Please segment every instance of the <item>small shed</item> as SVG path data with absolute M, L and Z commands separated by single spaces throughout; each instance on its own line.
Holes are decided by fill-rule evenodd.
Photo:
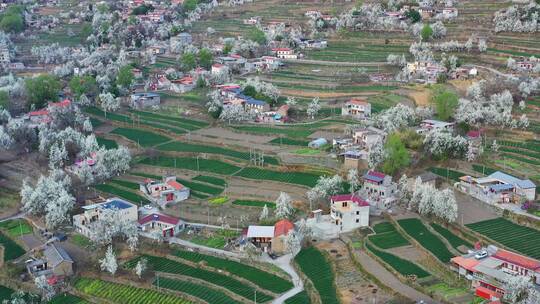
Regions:
M 310 142 L 309 141 L 308 147 L 313 148 L 320 148 L 328 144 L 328 141 L 324 138 L 318 138 L 314 140 Z

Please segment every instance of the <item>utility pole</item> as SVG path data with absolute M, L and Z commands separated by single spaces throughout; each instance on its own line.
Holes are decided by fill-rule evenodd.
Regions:
M 256 304 L 257 302 L 257 291 L 255 288 L 254 293 L 254 303 Z

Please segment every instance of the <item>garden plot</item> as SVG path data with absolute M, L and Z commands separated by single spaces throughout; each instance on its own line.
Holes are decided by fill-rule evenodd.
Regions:
M 22 219 L 12 219 L 14 220 L 3 221 L 5 222 L 0 222 L 0 230 L 1 230 L 11 237 L 16 237 L 24 235 L 33 233 L 33 228 L 26 220 Z
M 219 290 L 203 285 L 192 282 L 181 280 L 168 278 L 164 277 L 160 277 L 159 279 L 154 280 L 153 285 L 158 287 L 180 292 L 194 297 L 202 300 L 208 303 L 217 304 L 239 304 L 242 303 L 233 299 L 225 293 Z
M 366 248 L 386 263 L 396 271 L 404 276 L 414 275 L 420 278 L 425 278 L 431 275 L 426 271 L 417 265 L 409 261 L 400 258 L 390 253 L 377 249 L 368 243 L 366 243 Z
M 218 187 L 223 187 L 223 188 L 227 186 L 227 182 L 224 179 L 211 176 L 199 175 L 191 179 L 194 181 L 198 181 L 214 185 Z
M 15 291 L 10 288 L 6 287 L 2 285 L 0 285 L 0 301 L 9 300 L 11 299 L 11 296 L 14 292 Z
M 250 152 L 242 152 L 227 148 L 215 146 L 210 146 L 201 144 L 197 144 L 177 141 L 178 142 L 172 142 L 166 143 L 162 145 L 157 146 L 157 149 L 161 151 L 181 152 L 196 153 L 203 153 L 221 155 L 238 159 L 245 161 L 250 161 Z M 270 156 L 265 156 L 264 160 L 266 164 L 277 165 L 279 164 L 278 160 L 274 157 Z
M 190 131 L 192 131 L 207 127 L 209 124 L 206 122 L 190 119 L 182 117 L 165 115 L 156 113 L 147 112 L 143 111 L 131 110 L 130 112 L 140 117 L 145 120 L 154 121 L 158 123 L 168 124 Z
M 132 141 L 137 143 L 143 147 L 150 147 L 154 146 L 170 141 L 171 139 L 165 136 L 161 135 L 148 131 L 139 129 L 125 128 L 116 128 L 110 133 L 122 136 Z
M 212 256 L 194 252 L 178 250 L 173 254 L 183 259 L 196 263 L 204 262 L 206 265 L 215 269 L 220 269 L 247 280 L 264 289 L 277 293 L 282 293 L 287 291 L 293 287 L 291 282 L 280 277 L 255 267 L 250 266 L 243 263 Z
M 449 251 L 444 242 L 435 235 L 429 231 L 420 219 L 412 218 L 410 219 L 406 219 L 398 220 L 399 224 L 406 233 L 420 243 L 420 245 L 429 251 L 435 256 L 443 263 L 448 263 L 454 255 Z
M 457 236 L 449 230 L 440 225 L 435 223 L 430 223 L 431 227 L 438 233 L 446 239 L 451 245 L 453 247 L 456 249 L 461 246 L 464 246 L 468 248 L 472 248 L 473 247 L 471 243 Z
M 0 243 L 4 248 L 4 262 L 18 258 L 24 254 L 25 254 L 25 250 L 19 245 L 14 241 L 5 235 L 4 233 L 0 232 Z
M 94 188 L 101 192 L 107 193 L 111 195 L 120 197 L 136 204 L 148 204 L 151 202 L 150 201 L 143 197 L 133 192 L 111 184 L 107 183 L 108 184 L 102 184 L 94 186 Z
M 239 171 L 241 168 L 237 166 L 217 160 L 206 159 L 189 157 L 171 157 L 161 156 L 155 159 L 149 158 L 145 158 L 139 161 L 140 164 L 163 167 L 175 168 L 214 173 L 224 175 L 231 175 Z
M 264 201 L 254 200 L 248 200 L 242 199 L 244 200 L 235 200 L 231 203 L 234 205 L 244 206 L 257 207 L 263 208 L 265 205 L 269 208 L 274 209 L 275 207 L 275 203 L 273 202 Z
M 503 218 L 497 218 L 465 225 L 469 228 L 513 250 L 536 259 L 540 259 L 540 233 L 538 230 L 517 224 Z
M 193 197 L 204 199 L 209 197 L 212 195 L 218 195 L 223 192 L 224 188 L 211 186 L 207 184 L 181 179 L 177 177 L 176 180 L 182 184 L 190 188 L 190 193 Z M 135 176 L 139 176 L 149 178 L 158 181 L 163 178 L 160 176 L 145 173 L 137 172 L 130 173 Z M 136 184 L 138 190 L 138 184 Z
M 101 146 L 107 149 L 114 149 L 118 148 L 118 144 L 116 141 L 102 137 L 99 136 L 95 138 L 99 146 Z
M 92 302 L 89 302 L 81 298 L 68 293 L 62 293 L 52 298 L 47 304 L 89 304 Z
M 257 290 L 257 298 L 260 303 L 268 302 L 273 298 L 272 296 L 255 288 L 250 286 L 246 286 L 246 284 L 231 277 L 223 274 L 207 270 L 190 266 L 190 265 L 171 260 L 166 258 L 146 255 L 142 256 L 147 260 L 149 264 L 153 269 L 155 271 L 195 278 L 226 289 L 236 294 L 249 300 L 251 300 L 256 290 Z M 137 258 L 126 263 L 125 267 L 130 268 L 134 267 L 140 258 Z
M 101 299 L 105 302 L 111 302 L 121 304 L 152 304 L 156 303 L 179 304 L 189 304 L 191 302 L 180 297 L 162 293 L 152 290 L 134 287 L 132 286 L 96 279 L 86 278 L 78 278 L 73 286 L 76 290 L 84 294 Z
M 294 259 L 303 273 L 310 279 L 319 295 L 322 303 L 328 304 L 339 303 L 334 280 L 334 274 L 329 262 L 319 250 L 314 247 L 310 247 L 301 250 Z
M 286 304 L 311 304 L 311 300 L 309 296 L 306 291 L 301 291 L 292 297 L 286 300 L 285 303 Z
M 287 172 L 275 171 L 267 169 L 256 168 L 254 167 L 248 167 L 250 168 L 245 168 L 235 174 L 235 176 L 242 177 L 250 179 L 263 180 L 269 180 L 286 183 L 299 185 L 309 187 L 315 186 L 320 176 L 319 174 L 300 172 L 291 171 Z
M 392 224 L 387 222 L 376 224 L 373 228 L 377 234 L 369 236 L 369 241 L 373 243 L 376 246 L 382 249 L 387 249 L 409 245 L 411 245 L 395 228 Z

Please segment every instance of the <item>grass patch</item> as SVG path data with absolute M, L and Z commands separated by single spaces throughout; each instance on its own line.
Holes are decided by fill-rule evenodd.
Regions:
M 84 248 L 89 247 L 93 244 L 92 243 L 89 238 L 79 234 L 74 234 L 76 235 L 72 235 L 70 239 L 76 245 Z
M 22 235 L 29 234 L 33 233 L 33 228 L 26 220 L 22 219 L 15 219 L 6 221 L 0 223 L 0 229 L 4 232 L 10 237 L 17 237 Z
M 285 301 L 285 304 L 310 304 L 311 302 L 311 300 L 309 296 L 305 290 L 298 293 Z
M 438 233 L 446 239 L 451 245 L 453 247 L 457 249 L 460 246 L 464 246 L 468 248 L 473 248 L 472 244 L 455 235 L 449 230 L 440 225 L 435 223 L 430 223 L 431 227 Z
M 524 226 L 516 224 L 504 218 L 498 218 L 465 225 L 469 228 L 513 250 L 536 259 L 540 259 L 540 233 L 538 230 Z
M 262 201 L 254 200 L 235 200 L 231 203 L 234 205 L 245 206 L 258 207 L 262 208 L 266 205 L 269 208 L 274 209 L 275 207 L 275 203 L 273 202 Z
M 483 165 L 473 164 L 472 166 L 474 171 L 475 171 L 484 175 L 489 175 L 499 170 L 493 168 L 487 167 Z
M 213 205 L 222 205 L 226 203 L 229 199 L 227 196 L 223 196 L 219 197 L 213 198 L 209 200 L 209 203 Z
M 454 181 L 459 181 L 459 178 L 463 176 L 468 175 L 467 174 L 457 171 L 444 168 L 434 167 L 430 167 L 428 170 L 435 174 L 440 176 L 444 178 L 447 178 Z
M 107 149 L 114 149 L 118 148 L 118 145 L 116 141 L 109 139 L 101 137 L 96 137 L 97 144 Z
M 376 246 L 383 249 L 387 249 L 404 246 L 410 244 L 395 228 L 391 223 L 388 223 L 383 223 L 375 224 L 374 229 L 377 234 L 369 236 L 369 240 Z
M 109 182 L 110 183 L 120 186 L 130 189 L 135 190 L 139 190 L 139 184 L 134 182 L 123 180 L 118 179 L 114 179 Z
M 174 254 L 179 257 L 196 263 L 205 262 L 206 266 L 226 271 L 237 276 L 245 279 L 264 289 L 277 293 L 282 293 L 293 287 L 291 282 L 280 277 L 255 267 L 250 266 L 243 263 L 203 254 L 189 251 L 177 250 Z
M 301 250 L 294 259 L 299 266 L 300 270 L 310 279 L 324 304 L 338 304 L 339 302 L 334 280 L 334 274 L 329 262 L 319 250 L 314 247 L 310 247 Z
M 24 254 L 25 254 L 25 250 L 19 245 L 3 233 L 0 232 L 0 243 L 4 248 L 4 261 L 9 261 L 18 258 Z
M 102 184 L 94 186 L 94 188 L 102 192 L 108 193 L 119 197 L 127 200 L 138 205 L 150 204 L 150 201 L 143 197 L 132 192 L 117 187 L 110 184 Z
M 225 175 L 231 175 L 235 173 L 241 169 L 240 167 L 233 165 L 217 160 L 203 159 L 199 159 L 187 157 L 171 157 L 161 156 L 155 159 L 147 158 L 142 159 L 140 162 L 142 164 L 154 166 L 165 167 L 207 172 Z
M 435 255 L 438 259 L 444 263 L 448 263 L 454 255 L 450 252 L 444 243 L 437 236 L 430 232 L 424 224 L 420 220 L 415 218 L 407 219 L 398 220 L 399 225 L 404 229 L 406 233 L 417 241 L 426 249 Z
M 11 299 L 11 296 L 14 292 L 14 290 L 5 286 L 1 285 L 0 286 L 0 301 L 9 300 Z
M 58 295 L 57 295 L 50 300 L 47 304 L 89 304 L 91 303 L 81 298 L 68 293 L 63 293 Z
M 216 177 L 210 176 L 200 175 L 193 178 L 191 180 L 203 182 L 214 185 L 220 187 L 226 187 L 227 185 L 226 181 L 224 179 Z
M 368 243 L 366 243 L 366 248 L 371 251 L 371 252 L 382 260 L 399 273 L 404 276 L 415 275 L 419 278 L 425 278 L 431 275 L 426 271 L 414 263 L 400 258 L 392 254 L 382 251 L 378 250 L 374 247 Z
M 139 144 L 140 146 L 145 147 L 150 147 L 158 145 L 166 142 L 171 140 L 171 138 L 148 131 L 139 129 L 125 128 L 116 128 L 110 133 L 119 135 Z
M 292 152 L 295 154 L 304 155 L 317 155 L 321 154 L 322 151 L 320 150 L 308 148 L 301 148 L 303 149 L 298 149 Z
M 269 143 L 274 144 L 281 145 L 300 146 L 304 147 L 308 146 L 309 142 L 308 140 L 297 139 L 286 137 L 279 137 L 269 141 Z
M 17 192 L 4 188 L 0 188 L 0 208 L 9 208 L 17 206 L 20 200 L 19 195 Z

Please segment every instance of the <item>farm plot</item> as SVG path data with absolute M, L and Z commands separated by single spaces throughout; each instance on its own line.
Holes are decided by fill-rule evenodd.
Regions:
M 94 188 L 102 192 L 111 194 L 127 200 L 134 203 L 139 204 L 146 204 L 150 203 L 147 199 L 130 191 L 114 186 L 110 184 L 102 184 L 94 186 Z
M 4 261 L 7 261 L 15 259 L 21 256 L 25 253 L 25 250 L 14 241 L 8 237 L 3 233 L 0 232 L 0 243 L 4 248 Z
M 377 234 L 369 236 L 369 240 L 376 246 L 382 249 L 387 249 L 404 246 L 410 244 L 395 228 L 392 224 L 388 222 L 383 223 L 375 224 L 374 229 Z
M 452 246 L 453 247 L 457 249 L 460 246 L 464 246 L 468 248 L 473 248 L 472 244 L 455 235 L 449 230 L 440 225 L 435 223 L 430 223 L 431 227 L 438 233 L 446 239 Z
M 193 178 L 191 179 L 194 181 L 198 181 L 214 185 L 220 187 L 225 187 L 227 186 L 227 182 L 224 179 L 216 177 L 210 176 L 200 175 Z
M 172 140 L 169 138 L 152 132 L 139 129 L 125 128 L 116 128 L 110 133 L 119 135 L 139 144 L 140 146 L 145 147 L 150 147 L 158 145 L 166 142 Z
M 290 298 L 285 301 L 285 304 L 310 304 L 311 302 L 311 300 L 309 296 L 306 291 L 304 291 L 297 293 L 297 294 Z
M 192 153 L 204 153 L 221 155 L 238 159 L 246 161 L 250 160 L 250 152 L 242 152 L 222 147 L 212 146 L 175 141 L 161 145 L 155 148 L 161 151 L 187 152 Z M 268 164 L 277 165 L 279 164 L 278 160 L 274 157 L 270 156 L 264 156 L 264 162 Z
M 277 293 L 282 293 L 292 288 L 293 286 L 291 282 L 278 276 L 248 265 L 242 263 L 221 258 L 189 251 L 175 250 L 175 255 L 183 259 L 196 263 L 204 261 L 208 267 L 224 270 L 239 277 L 243 278 L 255 284 L 264 289 Z
M 265 205 L 269 208 L 275 209 L 275 203 L 273 202 L 262 201 L 254 200 L 235 200 L 231 203 L 234 205 L 244 206 L 259 207 L 263 208 Z
M 155 159 L 150 158 L 146 158 L 142 159 L 139 163 L 147 165 L 183 169 L 198 171 L 207 172 L 225 175 L 231 175 L 235 173 L 241 169 L 240 167 L 233 165 L 217 160 L 203 159 L 199 159 L 191 157 L 171 157 L 161 156 Z
M 377 249 L 368 243 L 366 243 L 366 248 L 386 263 L 395 270 L 404 276 L 415 275 L 419 278 L 423 278 L 431 275 L 426 271 L 414 263 L 400 258 L 392 254 Z
M 430 167 L 428 170 L 435 174 L 448 179 L 455 181 L 459 181 L 459 178 L 463 176 L 468 175 L 466 174 L 458 171 L 447 169 L 449 168 Z
M 447 264 L 454 255 L 449 251 L 444 242 L 435 235 L 429 231 L 425 225 L 420 220 L 415 218 L 410 219 L 406 219 L 398 220 L 399 225 L 404 229 L 406 233 L 420 243 L 422 247 L 423 247 L 435 255 L 440 261 Z
M 190 194 L 198 198 L 202 199 L 207 198 L 211 195 L 217 195 L 223 192 L 224 188 L 211 186 L 206 184 L 195 182 L 177 178 L 180 183 L 190 188 Z M 149 178 L 155 180 L 161 180 L 161 176 L 157 176 L 155 175 L 137 172 L 130 173 L 135 176 L 139 176 Z M 138 184 L 136 188 L 138 189 Z
M 138 190 L 140 188 L 138 183 L 133 182 L 119 179 L 114 179 L 109 182 L 110 183 L 120 186 L 130 189 L 134 190 Z
M 271 144 L 283 145 L 298 146 L 307 147 L 309 143 L 309 141 L 300 139 L 296 139 L 287 137 L 278 137 L 268 142 Z
M 99 146 L 101 146 L 107 149 L 113 149 L 118 148 L 118 145 L 116 141 L 101 137 L 97 136 L 99 137 L 96 137 L 96 140 Z
M 211 288 L 207 286 L 202 285 L 191 282 L 162 277 L 158 279 L 154 280 L 153 285 L 163 288 L 187 294 L 200 299 L 208 303 L 217 304 L 231 304 L 242 303 L 233 299 L 225 293 L 219 290 Z
M 497 218 L 465 225 L 469 228 L 511 249 L 534 258 L 536 259 L 540 259 L 540 233 L 538 230 L 524 226 L 519 225 L 503 218 Z
M 322 303 L 326 304 L 339 303 L 334 278 L 334 274 L 329 262 L 319 250 L 314 247 L 308 247 L 310 248 L 303 249 L 298 253 L 294 260 L 299 265 L 300 269 L 310 280 L 313 284 L 321 299 Z
M 0 223 L 0 230 L 4 231 L 8 236 L 13 237 L 17 237 L 22 235 L 29 234 L 33 232 L 33 228 L 32 227 L 26 220 L 22 219 L 13 219 L 15 220 L 10 220 L 3 222 Z
M 243 169 L 235 174 L 235 176 L 242 177 L 250 179 L 263 180 L 269 180 L 286 183 L 295 184 L 303 186 L 311 187 L 315 186 L 320 175 L 312 173 L 300 172 L 282 172 L 265 169 L 250 167 Z
M 64 293 L 56 296 L 50 300 L 47 304 L 89 304 L 91 303 L 81 298 L 68 293 Z
M 305 138 L 312 134 L 316 130 L 314 129 L 304 128 L 284 127 L 255 126 L 233 126 L 232 128 L 239 131 L 250 133 L 269 135 L 279 135 L 281 134 L 291 138 Z
M 11 299 L 11 296 L 13 293 L 15 291 L 10 288 L 6 287 L 2 285 L 0 285 L 0 301 L 8 300 Z
M 246 285 L 246 284 L 226 275 L 199 268 L 193 267 L 189 265 L 161 257 L 144 255 L 148 262 L 155 271 L 191 277 L 202 280 L 215 285 L 225 288 L 238 295 L 250 300 L 252 299 L 255 292 L 257 290 L 257 298 L 261 303 L 269 301 L 273 298 L 269 294 L 262 292 L 254 288 Z M 135 266 L 139 258 L 126 262 L 126 267 L 131 268 Z
M 73 286 L 80 292 L 95 297 L 100 298 L 108 302 L 109 301 L 120 304 L 150 304 L 157 303 L 180 304 L 188 304 L 190 302 L 180 297 L 167 294 L 160 293 L 156 291 L 147 289 L 139 288 L 122 284 L 97 279 L 85 278 L 79 278 Z
M 177 127 L 191 131 L 206 127 L 209 125 L 207 122 L 184 118 L 185 117 L 179 117 L 160 114 L 142 111 L 132 110 L 130 112 L 140 116 L 141 117 L 146 120 L 153 121 L 160 123 L 170 124 Z

